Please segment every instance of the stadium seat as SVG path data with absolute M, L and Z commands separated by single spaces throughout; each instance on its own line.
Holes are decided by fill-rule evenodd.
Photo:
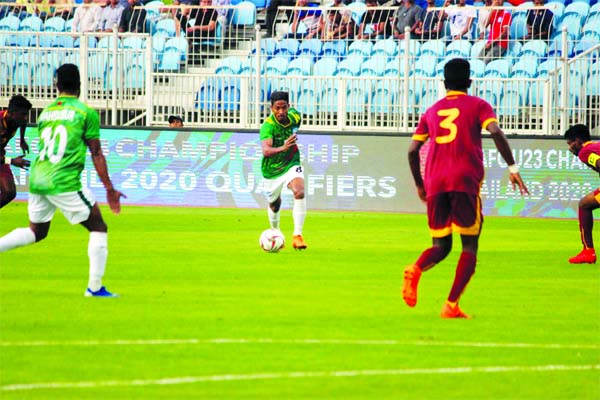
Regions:
M 338 63 L 336 59 L 331 57 L 323 57 L 314 64 L 313 71 L 313 75 L 318 76 L 331 76 L 335 75 L 337 71 L 337 67 Z
M 530 78 L 534 78 L 537 76 L 538 64 L 538 58 L 534 56 L 523 56 L 513 65 L 511 73 L 513 76 L 518 73 L 522 76 L 526 76 Z
M 577 1 L 575 2 L 571 2 L 573 3 L 567 5 L 564 10 L 563 18 L 571 13 L 573 13 L 577 14 L 582 18 L 583 18 L 587 17 L 590 9 L 590 5 L 588 3 L 581 1 Z
M 365 109 L 368 99 L 368 94 L 370 94 L 370 90 L 366 90 L 360 87 L 355 87 L 348 90 L 345 98 L 346 100 L 346 112 L 351 113 L 364 113 Z
M 600 70 L 596 69 L 590 75 L 588 81 L 588 91 L 589 95 L 598 96 L 600 96 Z
M 519 14 L 513 18 L 510 27 L 510 39 L 520 40 L 524 38 L 528 34 L 527 23 L 527 14 Z
M 265 73 L 268 75 L 286 75 L 287 69 L 289 63 L 287 58 L 278 56 L 271 59 L 266 62 L 265 69 Z
M 318 109 L 319 111 L 327 113 L 336 113 L 338 110 L 338 89 L 334 87 L 324 88 L 320 97 L 320 101 Z
M 470 52 L 471 59 L 478 59 L 480 56 L 481 52 L 485 46 L 486 40 L 481 40 L 474 42 L 472 46 Z
M 584 33 L 579 43 L 574 47 L 573 52 L 574 55 L 578 55 L 599 44 L 600 42 L 600 32 L 589 31 Z
M 451 56 L 454 58 L 459 57 L 468 59 L 469 58 L 472 45 L 468 40 L 454 40 L 447 45 L 446 50 L 446 57 Z
M 7 16 L 6 16 L 0 20 L 0 31 L 18 31 L 21 23 L 21 20 L 17 17 L 13 15 L 9 15 Z
M 420 52 L 420 48 L 421 46 L 419 41 L 415 40 L 411 40 L 409 43 L 408 53 L 410 57 L 410 58 L 415 59 Z M 399 45 L 398 52 L 400 56 L 404 55 L 407 51 L 406 46 L 406 41 L 402 40 Z
M 58 36 L 56 41 L 54 45 L 55 47 L 72 48 L 80 48 L 80 38 L 73 39 L 72 35 L 62 35 Z M 87 43 L 88 49 L 97 48 L 98 44 L 98 40 L 93 36 L 87 36 Z
M 298 51 L 300 57 L 306 57 L 310 58 L 314 62 L 321 56 L 322 52 L 323 44 L 321 40 L 317 39 L 304 39 L 300 44 Z
M 235 56 L 229 56 L 222 60 L 220 65 L 216 68 L 215 73 L 218 74 L 232 74 L 236 75 L 240 73 L 242 69 L 242 62 L 239 57 Z
M 12 79 L 13 65 L 9 60 L 5 59 L 0 59 L 0 86 L 7 86 L 9 85 L 9 81 Z
M 335 57 L 339 62 L 346 54 L 346 42 L 342 40 L 337 40 L 333 41 L 324 42 L 322 50 L 323 52 L 322 57 Z
M 231 22 L 232 25 L 241 26 L 254 26 L 256 23 L 256 6 L 253 2 L 249 1 L 242 1 L 236 5 L 232 15 Z
M 203 82 L 200 88 L 196 95 L 196 108 L 203 110 L 217 110 L 219 103 L 219 97 L 220 89 L 218 83 L 213 79 L 210 78 Z
M 54 78 L 55 66 L 48 62 L 40 62 L 35 66 L 33 74 L 33 86 L 36 87 L 52 88 L 54 84 Z
M 63 32 L 65 29 L 65 21 L 63 18 L 59 17 L 53 17 L 46 19 L 46 20 L 43 25 L 43 31 L 46 32 Z
M 423 55 L 431 54 L 436 56 L 439 61 L 445 57 L 446 45 L 443 40 L 428 40 L 427 42 L 423 43 L 420 49 L 420 54 Z
M 288 62 L 299 54 L 300 42 L 296 39 L 284 39 L 279 42 L 275 51 L 275 56 L 280 57 L 284 57 L 288 59 Z
M 363 57 L 363 59 L 370 57 L 371 53 L 372 53 L 373 43 L 369 41 L 365 40 L 356 40 L 349 45 L 347 56 L 358 55 Z
M 143 64 L 132 64 L 127 67 L 124 79 L 124 87 L 127 89 L 143 89 L 145 86 L 145 78 L 146 74 Z
M 122 48 L 125 49 L 140 50 L 145 48 L 146 47 L 146 43 L 144 39 L 140 37 L 136 36 L 126 36 L 122 41 Z
M 19 31 L 26 31 L 39 32 L 43 30 L 43 23 L 42 19 L 36 16 L 30 16 L 25 18 L 21 21 L 21 22 L 19 26 Z
M 372 96 L 370 107 L 370 112 L 377 114 L 389 114 L 392 110 L 394 99 L 392 94 L 389 88 L 387 87 L 386 82 L 381 82 L 377 86 Z
M 158 34 L 159 35 L 170 37 L 175 37 L 177 32 L 176 31 L 176 26 L 174 18 L 165 18 L 157 21 L 154 25 L 152 33 L 154 35 Z
M 473 77 L 480 78 L 484 76 L 485 72 L 486 65 L 485 64 L 482 60 L 478 59 L 472 59 L 470 60 L 471 72 L 471 77 Z
M 179 61 L 183 63 L 187 61 L 188 57 L 188 50 L 189 48 L 187 38 L 182 36 L 177 37 L 173 37 L 167 39 L 164 45 L 164 53 L 171 52 L 172 53 L 179 52 Z M 163 59 L 164 55 L 163 53 Z
M 554 37 L 551 42 L 548 51 L 548 58 L 557 57 L 561 57 L 563 50 L 563 44 L 562 35 Z M 572 57 L 574 50 L 574 44 L 572 40 L 567 39 L 566 43 L 567 51 L 567 56 Z
M 384 72 L 384 76 L 392 77 L 405 76 L 405 70 L 404 65 L 405 65 L 402 59 L 398 58 L 396 58 L 396 59 L 388 61 L 386 64 Z
M 375 44 L 372 49 L 372 55 L 375 56 L 379 55 L 383 55 L 390 60 L 398 56 L 398 47 L 395 40 L 391 39 L 382 39 L 384 40 L 379 40 L 375 42 Z
M 347 5 L 348 9 L 351 11 L 353 20 L 357 26 L 361 24 L 362 20 L 363 17 L 367 10 L 366 4 L 362 2 L 358 1 L 355 1 Z
M 314 116 L 317 112 L 317 106 L 320 102 L 314 90 L 309 87 L 303 87 L 300 93 L 297 106 L 298 111 L 305 115 L 309 115 Z
M 272 58 L 275 54 L 277 47 L 278 42 L 274 39 L 272 38 L 264 38 L 262 39 L 261 40 L 261 56 L 262 56 L 268 59 Z M 251 52 L 252 55 L 256 54 L 257 50 L 254 46 Z
M 436 74 L 437 60 L 437 56 L 431 54 L 428 55 L 421 55 L 416 61 L 414 67 L 415 74 L 418 74 L 419 76 L 432 77 Z
M 104 36 L 99 39 L 99 40 L 97 44 L 97 48 L 102 49 L 102 48 L 113 49 L 115 44 L 115 38 L 112 36 Z M 119 38 L 116 38 L 117 43 L 116 44 L 117 48 L 121 48 L 121 42 Z
M 542 40 L 531 40 L 525 42 L 522 47 L 519 56 L 520 57 L 531 55 L 535 55 L 538 59 L 542 59 L 546 57 L 548 50 L 548 46 L 546 42 Z
M 311 72 L 313 64 L 311 59 L 304 57 L 300 57 L 293 60 L 288 64 L 287 69 L 287 75 L 298 75 L 307 76 L 311 75 Z
M 506 90 L 502 92 L 500 97 L 499 108 L 499 114 L 506 116 L 515 116 L 519 114 L 523 103 L 523 99 L 521 93 L 515 90 Z
M 554 35 L 560 36 L 563 29 L 566 29 L 568 34 L 573 38 L 579 38 L 581 34 L 582 22 L 583 18 L 578 14 L 574 13 L 570 13 L 564 15 L 555 31 Z
M 344 76 L 355 77 L 360 75 L 360 67 L 362 64 L 362 58 L 358 59 L 359 58 L 349 57 L 340 62 L 337 69 L 336 76 Z
M 167 49 L 165 45 L 165 50 L 162 52 L 159 65 L 158 66 L 158 71 L 178 71 L 181 66 L 181 59 L 182 55 L 180 50 L 175 47 L 171 47 Z
M 31 59 L 32 55 L 27 53 L 23 53 L 16 58 L 12 81 L 14 85 L 23 86 L 27 86 L 31 84 L 32 78 L 32 70 Z
M 485 74 L 487 74 L 491 71 L 496 71 L 499 77 L 508 78 L 510 74 L 511 64 L 507 59 L 498 59 L 490 61 L 486 66 Z
M 600 12 L 587 19 L 583 26 L 581 31 L 583 35 L 587 33 L 588 32 L 592 32 L 600 34 Z
M 360 67 L 360 76 L 371 76 L 375 77 L 379 76 L 383 76 L 386 66 L 387 61 L 387 57 L 383 52 L 379 55 L 370 57 L 370 58 L 363 62 L 363 63 Z
M 220 93 L 220 106 L 223 110 L 228 111 L 240 111 L 240 90 L 238 86 L 232 85 L 222 86 Z

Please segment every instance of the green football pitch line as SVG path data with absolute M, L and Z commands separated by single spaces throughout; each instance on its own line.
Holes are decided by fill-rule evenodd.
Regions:
M 569 265 L 566 259 L 580 250 L 576 220 L 485 218 L 476 273 L 461 300 L 461 307 L 474 317 L 470 320 L 441 320 L 438 315 L 450 288 L 460 250 L 459 237 L 449 258 L 422 276 L 416 308 L 405 307 L 400 294 L 403 267 L 414 261 L 430 241 L 424 215 L 309 211 L 304 231 L 308 249 L 302 253 L 291 249 L 292 221 L 290 208 L 282 210 L 282 230 L 289 242 L 279 254 L 264 253 L 258 246 L 259 233 L 268 226 L 265 210 L 124 207 L 121 216 L 112 216 L 105 205 L 102 209 L 109 227 L 109 258 L 104 284 L 122 297 L 115 299 L 92 299 L 82 297 L 87 283 L 87 232 L 81 227 L 71 227 L 59 213 L 55 216 L 48 238 L 42 243 L 0 254 L 0 399 L 514 399 L 597 399 L 600 394 L 600 274 L 599 265 Z M 27 222 L 26 203 L 13 203 L 0 211 L 0 236 Z

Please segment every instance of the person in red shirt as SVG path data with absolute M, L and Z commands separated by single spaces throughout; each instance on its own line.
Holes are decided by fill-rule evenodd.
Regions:
M 489 32 L 488 39 L 483 48 L 480 54 L 480 58 L 486 63 L 494 59 L 502 57 L 506 52 L 508 48 L 508 41 L 510 30 L 510 26 L 512 18 L 510 13 L 508 11 L 501 9 L 494 9 L 489 15 L 486 27 L 489 27 Z M 492 4 L 493 7 L 502 7 L 504 3 L 504 0 L 494 0 Z
M 482 140 L 482 128 L 489 131 L 499 152 L 508 165 L 509 179 L 513 187 L 517 186 L 522 194 L 528 194 L 528 190 L 521 177 L 508 143 L 490 104 L 480 98 L 468 95 L 467 91 L 471 84 L 469 61 L 457 58 L 449 61 L 444 68 L 444 83 L 447 91 L 445 97 L 434 104 L 421 116 L 408 151 L 409 165 L 416 185 L 419 198 L 426 203 L 429 229 L 432 236 L 433 245 L 424 251 L 415 263 L 404 270 L 403 297 L 408 307 L 415 307 L 417 300 L 417 288 L 421 274 L 443 260 L 449 253 L 452 247 L 452 231 L 461 234 L 462 250 L 451 290 L 441 314 L 442 318 L 470 318 L 458 306 L 459 299 L 475 270 L 478 245 L 483 219 L 481 207 L 480 190 L 484 175 Z M 421 147 L 429 140 L 426 158 L 424 180 L 421 173 Z
M 30 164 L 29 160 L 24 159 L 25 153 L 29 153 L 29 147 L 24 138 L 26 125 L 28 121 L 29 111 L 33 105 L 24 97 L 20 95 L 15 95 L 11 97 L 7 110 L 0 111 L 0 208 L 11 202 L 16 196 L 16 190 L 15 181 L 10 166 L 12 165 L 20 168 L 27 169 Z M 20 145 L 23 155 L 12 158 L 6 156 L 6 147 L 9 141 L 15 136 L 17 129 L 20 129 Z
M 568 259 L 571 264 L 596 263 L 596 256 L 592 237 L 593 221 L 593 210 L 600 208 L 600 188 L 597 189 L 580 199 L 578 212 L 581 241 L 583 245 L 583 249 L 580 253 Z M 577 124 L 568 129 L 564 135 L 570 150 L 575 155 L 585 164 L 595 171 L 600 173 L 600 142 L 591 141 L 589 128 L 585 125 L 581 124 Z

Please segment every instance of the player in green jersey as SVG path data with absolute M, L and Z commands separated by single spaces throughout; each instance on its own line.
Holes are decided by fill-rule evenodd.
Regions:
M 294 227 L 293 240 L 293 247 L 300 250 L 308 248 L 302 236 L 302 231 L 306 214 L 306 203 L 304 187 L 304 175 L 297 143 L 297 132 L 301 122 L 301 117 L 297 110 L 290 107 L 288 92 L 276 91 L 271 94 L 271 113 L 261 126 L 260 135 L 263 157 L 261 167 L 263 177 L 265 181 L 265 190 L 269 205 L 267 209 L 271 227 L 279 229 L 281 198 L 281 192 L 284 186 L 291 189 L 294 197 L 293 214 Z
M 86 152 L 89 148 L 95 169 L 107 192 L 107 198 L 111 211 L 116 214 L 120 214 L 120 198 L 125 196 L 113 187 L 107 169 L 106 160 L 102 152 L 99 137 L 99 120 L 98 113 L 78 99 L 80 92 L 80 77 L 78 67 L 72 64 L 64 64 L 56 70 L 56 85 L 59 92 L 58 98 L 42 111 L 38 119 L 39 152 L 31 167 L 28 209 L 30 223 L 28 228 L 18 228 L 0 238 L 0 252 L 39 242 L 47 236 L 55 210 L 59 209 L 71 224 L 82 224 L 90 233 L 88 246 L 89 266 L 89 281 L 85 296 L 90 297 L 116 297 L 102 285 L 107 257 L 107 227 L 91 192 L 81 184 L 81 174 L 85 164 Z

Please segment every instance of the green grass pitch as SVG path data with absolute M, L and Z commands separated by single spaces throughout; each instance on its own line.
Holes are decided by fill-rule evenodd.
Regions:
M 258 246 L 258 236 L 267 226 L 266 210 L 124 207 L 122 215 L 114 216 L 101 206 L 109 227 L 109 260 L 104 284 L 122 296 L 117 299 L 92 299 L 82 297 L 87 284 L 87 232 L 81 227 L 70 227 L 60 213 L 55 216 L 48 238 L 42 243 L 0 254 L 0 399 L 598 399 L 600 395 L 600 271 L 598 265 L 568 265 L 567 258 L 580 250 L 576 220 L 485 218 L 476 273 L 460 303 L 473 320 L 440 320 L 439 313 L 451 285 L 460 249 L 459 237 L 449 258 L 422 276 L 417 307 L 412 310 L 403 304 L 400 292 L 403 268 L 431 243 L 423 215 L 309 211 L 304 230 L 309 250 L 296 253 L 291 247 L 292 221 L 290 208 L 282 210 L 282 228 L 289 246 L 277 254 L 264 253 Z M 0 235 L 26 224 L 26 203 L 12 203 L 0 212 Z

